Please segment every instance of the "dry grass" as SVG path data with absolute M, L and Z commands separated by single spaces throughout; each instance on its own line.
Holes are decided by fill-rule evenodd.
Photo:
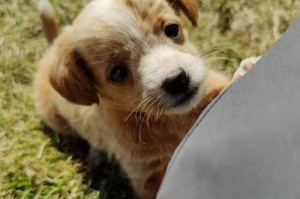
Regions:
M 61 146 L 63 141 L 57 136 L 46 136 L 45 129 L 39 118 L 35 114 L 31 97 L 32 89 L 32 79 L 38 61 L 46 48 L 46 42 L 42 35 L 36 3 L 34 0 L 0 0 L 0 112 L 0 198 L 98 198 L 100 192 L 89 189 L 90 181 L 82 161 L 71 157 L 70 153 L 62 153 L 57 146 Z M 207 61 L 213 67 L 221 70 L 230 77 L 242 58 L 263 53 L 276 41 L 296 16 L 299 10 L 299 0 L 256 0 L 252 1 L 240 0 L 203 0 L 200 4 L 200 27 L 191 30 L 192 37 L 201 50 Z M 124 182 L 116 177 L 117 169 L 111 169 L 111 165 L 104 160 L 98 168 L 97 175 L 100 183 L 96 183 L 101 193 L 100 197 L 107 198 L 125 198 L 129 196 L 111 186 L 113 183 L 121 189 L 127 190 Z M 74 2 L 70 0 L 63 1 L 53 0 L 52 2 L 59 17 L 62 25 L 70 23 L 87 0 Z

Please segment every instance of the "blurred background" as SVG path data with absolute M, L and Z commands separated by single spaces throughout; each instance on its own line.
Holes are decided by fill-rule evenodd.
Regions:
M 84 141 L 65 139 L 45 127 L 41 121 L 35 114 L 32 98 L 32 81 L 39 60 L 47 48 L 47 43 L 42 33 L 42 29 L 37 8 L 37 0 L 0 0 L 0 198 L 126 198 L 133 198 L 130 188 L 115 162 L 107 160 L 103 154 L 96 154 L 93 163 L 87 161 L 85 157 L 88 152 L 88 146 Z M 277 40 L 299 14 L 300 8 L 300 0 L 210 0 L 199 0 L 199 27 L 193 28 L 186 19 L 186 25 L 189 29 L 191 39 L 198 47 L 208 66 L 219 70 L 230 78 L 242 59 L 254 55 L 261 55 Z M 50 0 L 59 19 L 62 27 L 70 23 L 88 1 L 56 0 Z

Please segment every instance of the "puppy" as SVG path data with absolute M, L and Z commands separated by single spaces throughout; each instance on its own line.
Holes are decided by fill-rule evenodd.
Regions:
M 105 151 L 118 160 L 122 168 L 128 176 L 137 195 L 141 198 L 147 199 L 155 197 L 169 161 L 175 149 L 195 122 L 202 111 L 214 98 L 230 84 L 229 80 L 218 73 L 206 68 L 194 45 L 190 41 L 177 12 L 179 8 L 185 12 L 195 26 L 197 22 L 197 0 L 127 0 L 94 0 L 87 5 L 75 20 L 72 25 L 66 28 L 58 37 L 56 22 L 50 6 L 46 0 L 41 1 L 41 14 L 47 39 L 51 45 L 39 65 L 35 80 L 35 102 L 37 112 L 50 127 L 64 134 L 77 135 L 87 140 L 92 147 Z

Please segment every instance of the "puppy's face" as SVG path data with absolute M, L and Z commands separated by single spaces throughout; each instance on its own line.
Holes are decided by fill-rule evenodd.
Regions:
M 103 101 L 125 111 L 150 112 L 164 111 L 168 113 L 175 113 L 179 111 L 188 111 L 197 105 L 201 99 L 204 75 L 203 65 L 194 48 L 191 44 L 179 18 L 166 0 L 95 0 L 87 6 L 74 22 L 68 31 L 68 43 L 62 54 L 61 63 L 53 72 L 50 80 L 55 89 L 63 96 L 71 102 L 86 105 Z

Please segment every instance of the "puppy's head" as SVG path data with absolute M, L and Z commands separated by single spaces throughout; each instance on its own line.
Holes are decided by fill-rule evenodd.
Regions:
M 189 41 L 187 34 L 179 18 L 171 4 L 164 0 L 93 0 L 77 18 L 69 29 L 59 37 L 67 41 L 61 47 L 61 63 L 52 70 L 50 79 L 53 86 L 63 97 L 74 103 L 88 105 L 101 102 L 110 104 L 117 108 L 127 111 L 147 112 L 163 110 L 170 113 L 181 111 L 188 111 L 197 105 L 201 99 L 204 75 L 204 67 L 194 48 Z

